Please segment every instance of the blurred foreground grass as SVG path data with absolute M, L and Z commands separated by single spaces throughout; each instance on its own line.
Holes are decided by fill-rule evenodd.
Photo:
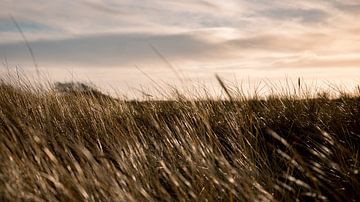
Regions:
M 356 201 L 360 199 L 359 153 L 360 133 L 360 98 L 356 95 L 330 99 L 325 94 L 315 99 L 296 99 L 289 96 L 277 97 L 273 96 L 266 99 L 248 99 L 232 96 L 231 101 L 219 100 L 186 100 L 181 98 L 170 101 L 125 101 L 117 100 L 94 91 L 62 92 L 51 90 L 44 91 L 27 85 L 15 85 L 2 81 L 0 85 L 0 201 L 13 201 L 297 201 Z

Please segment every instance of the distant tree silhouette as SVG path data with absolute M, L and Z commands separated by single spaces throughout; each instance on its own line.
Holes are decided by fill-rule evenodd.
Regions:
M 87 95 L 92 96 L 96 98 L 108 98 L 112 99 L 111 97 L 103 93 L 94 87 L 80 82 L 56 82 L 54 86 L 54 90 L 60 93 L 69 94 L 76 94 Z

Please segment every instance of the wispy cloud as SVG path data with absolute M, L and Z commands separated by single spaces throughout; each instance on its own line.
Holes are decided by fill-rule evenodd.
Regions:
M 268 1 L 234 0 L 223 1 L 207 0 L 190 0 L 178 1 L 156 0 L 124 0 L 120 1 L 110 0 L 103 1 L 97 0 L 66 1 L 58 0 L 36 0 L 31 2 L 24 0 L 2 0 L 0 6 L 4 12 L 0 12 L 0 54 L 7 57 L 9 61 L 26 64 L 30 59 L 15 28 L 10 21 L 10 14 L 17 19 L 28 39 L 40 64 L 89 67 L 128 67 L 138 64 L 156 64 L 161 62 L 149 45 L 153 45 L 168 58 L 178 64 L 197 66 L 228 66 L 236 70 L 236 66 L 249 68 L 253 67 L 272 68 L 323 68 L 330 67 L 334 68 L 353 67 L 360 65 L 360 55 L 355 54 L 360 50 L 360 24 L 355 23 L 360 14 L 360 3 L 356 0 L 303 0 L 299 1 L 285 0 Z
M 68 65 L 74 64 L 79 65 L 85 65 L 91 67 L 101 66 L 105 65 L 118 67 L 131 65 L 151 63 L 158 59 L 151 46 L 155 47 L 167 57 L 171 59 L 180 59 L 191 60 L 206 59 L 224 54 L 221 49 L 218 49 L 219 44 L 211 43 L 195 35 L 185 34 L 168 35 L 164 34 L 146 34 L 132 33 L 130 34 L 88 35 L 77 38 L 54 40 L 45 40 L 32 42 L 31 46 L 40 61 L 44 63 L 62 63 Z M 28 57 L 22 43 L 18 42 L 15 43 L 1 44 L 0 47 L 3 53 L 7 55 L 9 60 L 21 62 L 26 61 Z

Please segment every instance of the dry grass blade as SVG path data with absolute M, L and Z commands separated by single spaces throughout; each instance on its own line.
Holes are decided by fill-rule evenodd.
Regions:
M 233 99 L 228 88 L 226 86 L 222 79 L 221 79 L 219 75 L 215 74 L 215 76 L 220 85 L 225 92 L 226 94 L 230 100 L 231 101 L 233 101 Z

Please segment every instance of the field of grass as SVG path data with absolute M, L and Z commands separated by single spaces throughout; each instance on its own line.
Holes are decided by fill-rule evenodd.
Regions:
M 166 101 L 120 101 L 97 93 L 85 92 L 60 93 L 54 90 L 41 90 L 25 85 L 17 85 L 2 81 L 0 85 L 0 201 L 297 201 L 356 201 L 360 199 L 359 149 L 360 145 L 360 97 L 344 95 L 336 99 L 330 99 L 325 95 L 318 98 L 299 99 L 289 96 L 278 97 L 274 96 L 266 99 L 247 99 L 228 94 L 231 99 L 226 100 L 193 100 L 177 99 Z

